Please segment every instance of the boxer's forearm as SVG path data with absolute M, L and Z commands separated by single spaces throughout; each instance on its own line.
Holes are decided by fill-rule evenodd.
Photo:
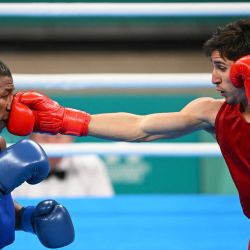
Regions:
M 151 141 L 162 138 L 175 138 L 191 132 L 202 128 L 204 126 L 200 120 L 191 115 L 184 112 L 174 112 L 170 113 L 159 113 L 146 115 L 142 116 L 126 113 L 113 113 L 107 114 L 91 115 L 89 127 L 89 131 L 88 135 L 100 138 L 122 141 Z
M 141 129 L 140 124 L 142 117 L 140 116 L 127 113 L 106 113 L 108 114 L 103 114 L 91 115 L 88 131 L 88 135 L 100 138 L 121 141 L 136 141 L 146 136 Z

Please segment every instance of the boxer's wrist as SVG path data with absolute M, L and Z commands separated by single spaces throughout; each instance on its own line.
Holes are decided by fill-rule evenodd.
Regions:
M 35 207 L 33 206 L 26 206 L 28 207 L 23 207 L 20 212 L 20 230 L 22 230 L 26 232 L 34 233 L 35 234 L 34 228 L 32 224 L 32 220 L 35 209 Z

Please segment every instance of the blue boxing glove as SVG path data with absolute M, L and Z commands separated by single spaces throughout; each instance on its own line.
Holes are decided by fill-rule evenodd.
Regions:
M 40 145 L 31 140 L 24 139 L 0 152 L 0 195 L 8 194 L 17 187 L 26 181 L 30 184 L 36 184 L 40 182 L 47 177 L 50 169 L 48 159 L 46 154 Z
M 20 226 L 21 230 L 28 232 L 35 233 L 43 245 L 48 248 L 56 248 L 63 247 L 73 242 L 75 234 L 73 224 L 70 216 L 66 208 L 58 203 L 54 200 L 44 200 L 39 203 L 36 207 L 30 206 L 22 208 L 20 217 Z

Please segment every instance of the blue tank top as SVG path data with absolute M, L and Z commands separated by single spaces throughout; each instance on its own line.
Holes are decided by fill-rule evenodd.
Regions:
M 10 193 L 1 197 L 0 198 L 0 249 L 10 244 L 14 241 L 15 237 L 15 211 L 14 204 Z

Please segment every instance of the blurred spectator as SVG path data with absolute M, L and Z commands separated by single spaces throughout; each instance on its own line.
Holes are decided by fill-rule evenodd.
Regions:
M 31 197 L 66 196 L 70 197 L 93 196 L 112 196 L 114 192 L 104 163 L 97 155 L 76 155 L 62 158 L 50 158 L 51 172 L 47 179 L 36 185 L 30 185 L 25 183 L 19 187 L 12 193 L 14 197 Z M 69 143 L 73 142 L 73 137 L 65 135 L 60 135 L 60 134 L 53 136 L 45 134 L 32 134 L 31 139 L 41 144 L 44 143 Z

